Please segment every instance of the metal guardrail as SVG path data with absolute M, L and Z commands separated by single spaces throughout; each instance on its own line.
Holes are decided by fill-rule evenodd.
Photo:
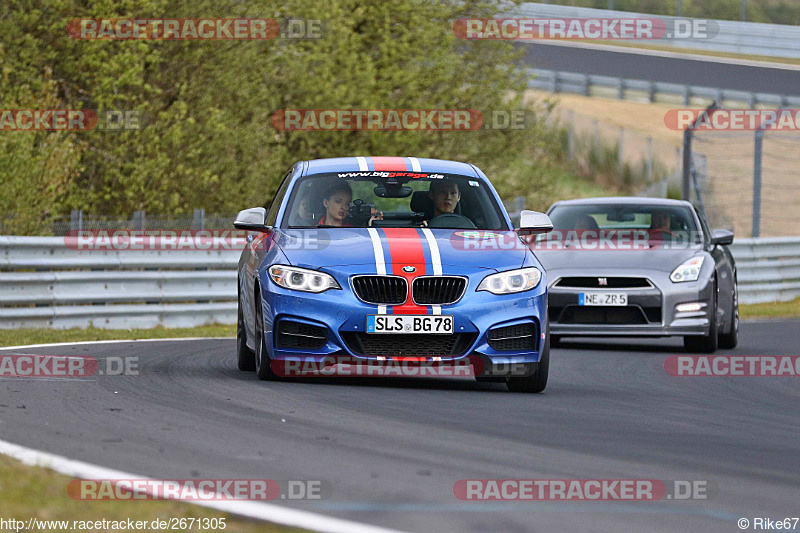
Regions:
M 796 26 L 719 20 L 712 21 L 719 29 L 717 34 L 708 38 L 659 39 L 642 43 L 677 48 L 752 55 L 757 55 L 790 58 L 800 58 L 800 27 Z M 660 18 L 669 27 L 675 19 L 687 20 L 687 18 L 662 15 L 655 15 L 620 11 L 534 3 L 524 3 L 513 10 L 508 16 L 518 16 L 544 18 L 612 18 L 617 17 L 629 19 L 634 18 Z
M 744 303 L 760 303 L 791 300 L 800 297 L 800 237 L 774 237 L 772 238 L 748 238 L 736 239 L 731 248 L 737 263 L 740 300 Z
M 111 329 L 165 327 L 191 327 L 211 323 L 232 324 L 236 319 L 236 267 L 240 250 L 213 250 L 151 251 L 140 250 L 92 251 L 77 250 L 68 247 L 64 238 L 0 236 L 0 328 L 64 328 L 92 326 Z
M 527 70 L 530 76 L 528 83 L 529 88 L 558 93 L 562 92 L 590 96 L 598 95 L 615 97 L 619 99 L 631 99 L 655 102 L 660 97 L 670 97 L 686 106 L 692 105 L 692 99 L 703 99 L 706 103 L 716 100 L 722 105 L 744 105 L 750 108 L 761 106 L 776 108 L 795 108 L 800 106 L 800 97 L 766 93 L 758 93 L 736 90 L 686 85 L 671 83 L 614 77 L 610 76 L 558 71 L 531 68 Z M 597 94 L 604 90 L 607 94 Z
M 0 328 L 64 328 L 92 326 L 111 329 L 165 327 L 191 327 L 210 323 L 233 324 L 236 319 L 236 267 L 240 251 L 81 251 L 68 249 L 62 237 L 17 237 L 1 236 L 0 241 Z M 789 300 L 800 296 L 800 237 L 786 238 L 738 239 L 731 248 L 737 262 L 741 302 L 748 303 Z

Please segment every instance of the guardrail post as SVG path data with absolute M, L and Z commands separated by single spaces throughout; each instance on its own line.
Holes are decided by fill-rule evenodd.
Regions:
M 689 87 L 690 86 L 684 86 L 683 89 L 683 105 L 685 106 L 689 106 L 691 97 L 691 93 Z
M 751 92 L 748 96 L 748 104 L 751 109 L 755 108 L 757 103 L 756 94 Z
M 648 98 L 650 103 L 654 103 L 656 99 L 656 82 L 652 81 L 649 82 L 648 93 Z
M 70 217 L 70 231 L 82 231 L 82 223 L 83 213 L 81 208 L 76 210 L 71 210 Z
M 568 160 L 572 161 L 574 157 L 574 111 L 570 110 L 568 114 L 569 118 L 569 122 L 567 130 L 568 140 L 567 138 L 568 147 L 567 145 L 568 156 Z
M 193 213 L 192 229 L 197 230 L 205 230 L 205 210 L 203 209 L 194 208 Z
M 754 150 L 754 168 L 753 191 L 752 226 L 752 230 L 751 237 L 760 237 L 761 205 L 762 170 L 763 142 L 764 130 L 760 129 L 755 131 Z
M 590 75 L 588 74 L 584 74 L 583 91 L 583 95 L 589 97 L 591 92 L 590 87 L 591 80 L 590 82 Z
M 145 211 L 134 211 L 133 220 L 133 230 L 145 230 Z
M 704 112 L 700 114 L 692 124 L 684 130 L 683 155 L 683 171 L 681 193 L 681 199 L 687 201 L 691 201 L 691 191 L 692 153 L 692 145 L 693 133 L 699 122 L 711 112 L 719 108 L 719 102 L 715 100 Z
M 618 99 L 622 100 L 624 99 L 625 83 L 623 78 L 619 78 L 618 81 Z
M 691 128 L 687 128 L 684 132 L 683 139 L 683 165 L 681 189 L 681 199 L 689 202 L 691 197 L 690 180 L 690 175 L 692 151 L 693 130 Z

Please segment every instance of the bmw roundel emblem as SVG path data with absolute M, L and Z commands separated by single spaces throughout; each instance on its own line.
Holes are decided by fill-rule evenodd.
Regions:
M 401 269 L 405 272 L 408 273 L 412 273 L 416 271 L 416 268 L 413 266 L 405 266 Z

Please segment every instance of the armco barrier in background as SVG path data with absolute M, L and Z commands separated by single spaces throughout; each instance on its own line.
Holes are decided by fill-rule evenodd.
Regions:
M 755 93 L 746 91 L 685 85 L 672 83 L 622 78 L 609 76 L 528 68 L 528 88 L 558 93 L 568 93 L 589 96 L 601 96 L 619 99 L 646 102 L 668 102 L 685 106 L 696 105 L 706 105 L 715 100 L 724 106 L 756 108 L 762 106 L 778 108 L 800 108 L 800 97 L 765 93 Z
M 190 327 L 210 323 L 233 324 L 236 320 L 236 267 L 240 252 L 236 250 L 124 251 L 83 251 L 70 249 L 63 238 L 0 236 L 0 328 L 63 328 L 92 326 L 109 329 L 148 328 L 160 325 L 170 327 Z M 750 303 L 789 300 L 800 296 L 800 237 L 737 239 L 732 247 L 737 265 L 741 303 Z
M 800 27 L 796 26 L 719 20 L 708 21 L 718 30 L 711 38 L 682 38 L 662 39 L 655 41 L 646 41 L 650 44 L 656 43 L 660 46 L 738 54 L 746 54 L 790 58 L 800 58 Z M 506 16 L 541 18 L 578 18 L 582 19 L 623 18 L 628 19 L 656 17 L 664 21 L 667 26 L 673 27 L 676 20 L 689 20 L 671 16 L 644 14 L 620 11 L 534 3 L 524 3 L 510 11 Z

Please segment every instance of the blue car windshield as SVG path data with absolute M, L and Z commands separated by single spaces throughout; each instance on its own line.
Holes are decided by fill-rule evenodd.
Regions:
M 459 175 L 416 172 L 357 171 L 314 175 L 299 179 L 288 198 L 281 226 L 285 228 L 348 227 L 425 227 L 436 228 L 509 230 L 502 210 L 486 183 L 482 180 Z

